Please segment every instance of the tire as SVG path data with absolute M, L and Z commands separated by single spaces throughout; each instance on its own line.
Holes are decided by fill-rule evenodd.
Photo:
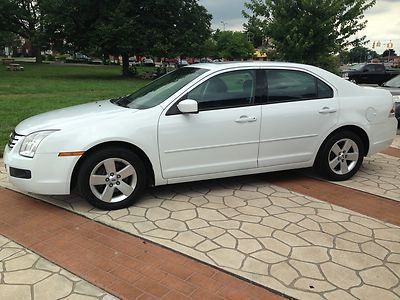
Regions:
M 78 190 L 85 199 L 95 207 L 106 210 L 113 210 L 128 207 L 134 203 L 143 190 L 146 185 L 146 170 L 142 161 L 136 154 L 123 148 L 116 147 L 100 149 L 89 155 L 83 162 L 78 174 Z
M 343 181 L 352 177 L 359 169 L 363 161 L 364 155 L 364 147 L 363 143 L 358 135 L 350 131 L 342 131 L 344 132 L 339 132 L 333 135 L 326 140 L 321 147 L 317 156 L 314 166 L 318 172 L 329 180 L 336 181 Z

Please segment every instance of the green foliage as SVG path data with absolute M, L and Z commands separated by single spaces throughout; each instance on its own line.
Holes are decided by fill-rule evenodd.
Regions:
M 42 49 L 46 44 L 48 39 L 47 26 L 47 20 L 46 7 L 51 0 L 37 0 L 33 1 L 25 0 L 0 0 L 0 27 L 2 31 L 8 32 L 30 41 L 38 62 L 41 63 L 41 55 L 40 53 Z
M 377 0 L 255 0 L 251 0 L 244 5 L 248 11 L 242 12 L 248 20 L 246 28 L 253 31 L 260 32 L 266 37 L 271 38 L 273 46 L 282 60 L 317 65 L 333 70 L 336 66 L 331 56 L 350 46 L 356 46 L 362 44 L 365 40 L 365 36 L 360 38 L 353 38 L 356 33 L 366 27 L 366 21 L 362 21 L 364 11 L 373 6 Z
M 194 56 L 198 54 L 200 48 L 209 37 L 211 33 L 211 16 L 204 7 L 198 4 L 197 0 L 156 0 L 150 1 L 140 0 L 0 0 L 0 27 L 2 31 L 11 32 L 30 41 L 36 50 L 37 60 L 41 61 L 40 50 L 51 49 L 72 53 L 88 50 L 93 53 L 105 56 L 110 54 L 123 56 L 124 75 L 128 73 L 128 59 L 130 55 L 149 55 L 162 57 L 187 56 Z
M 211 33 L 210 27 L 211 17 L 203 6 L 199 5 L 196 0 L 156 0 L 150 1 L 140 0 L 136 1 L 124 0 L 59 0 L 53 2 L 51 6 L 52 23 L 57 32 L 63 32 L 63 40 L 67 41 L 66 45 L 75 51 L 97 47 L 99 52 L 106 54 L 121 55 L 123 59 L 123 74 L 129 75 L 128 57 L 132 55 L 167 57 L 194 55 Z
M 341 62 L 346 63 L 359 63 L 368 61 L 368 57 L 370 54 L 371 58 L 379 58 L 379 57 L 378 53 L 365 47 L 359 46 L 356 47 L 352 48 L 351 50 L 347 52 L 347 57 L 344 57 L 343 61 Z M 341 57 L 345 56 L 341 53 Z
M 241 32 L 227 31 L 222 31 L 214 33 L 214 38 L 216 42 L 216 50 L 217 56 L 229 60 L 237 60 L 250 58 L 254 55 L 255 50 L 252 44 L 247 39 L 247 35 Z
M 217 51 L 217 44 L 214 38 L 210 37 L 198 48 L 198 55 L 193 55 L 196 57 L 216 57 L 218 56 Z
M 383 57 L 392 56 L 392 57 L 397 55 L 394 49 L 386 49 L 383 53 L 382 55 Z
M 9 47 L 17 47 L 21 45 L 21 42 L 17 35 L 11 32 L 8 32 L 0 31 L 0 48 Z

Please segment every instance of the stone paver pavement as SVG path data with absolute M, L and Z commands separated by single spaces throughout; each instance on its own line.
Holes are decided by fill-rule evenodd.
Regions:
M 391 146 L 397 148 L 399 148 L 400 150 L 400 129 L 398 129 L 397 135 Z
M 331 182 L 333 183 L 359 190 L 384 197 L 394 200 L 400 201 L 400 158 L 395 157 L 382 154 L 377 154 L 370 158 L 365 158 L 362 166 L 358 173 L 349 180 L 340 182 Z
M 26 300 L 30 299 L 51 300 L 57 299 L 76 300 L 92 300 L 96 299 L 109 300 L 118 299 L 113 296 L 93 285 L 54 264 L 8 239 L 0 234 L 0 299 L 5 300 Z
M 382 154 L 377 154 L 373 156 L 365 158 L 362 166 L 358 173 L 349 180 L 341 182 L 331 182 L 333 183 L 348 187 L 394 200 L 400 201 L 400 158 Z M 400 148 L 400 135 L 397 135 L 392 145 L 395 148 Z
M 304 299 L 398 299 L 400 295 L 400 228 L 337 206 L 272 185 L 264 181 L 262 175 L 184 184 L 154 188 L 130 208 L 110 212 L 97 210 L 75 195 L 64 197 L 53 197 L 33 196 L 83 215 L 97 221 L 147 239 L 291 296 Z M 366 191 L 394 199 L 398 190 L 400 176 L 399 159 L 379 154 L 366 160 L 360 173 L 347 186 L 362 190 L 367 186 Z M 6 187 L 4 168 L 0 170 L 0 184 Z
M 67 197 L 41 197 L 42 199 L 93 219 L 97 221 L 147 239 L 291 296 L 304 299 L 361 298 L 399 299 L 400 295 L 399 279 L 400 275 L 400 228 L 324 202 L 274 186 L 262 180 L 262 175 L 230 179 L 209 181 L 155 188 L 130 208 L 110 212 L 96 210 L 77 196 Z

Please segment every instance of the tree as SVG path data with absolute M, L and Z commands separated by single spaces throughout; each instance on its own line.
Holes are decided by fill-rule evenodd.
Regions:
M 201 45 L 199 46 L 197 53 L 199 54 L 194 56 L 197 57 L 201 57 L 199 58 L 208 57 L 216 57 L 218 56 L 217 51 L 217 44 L 215 40 L 211 37 L 210 37 Z
M 110 54 L 122 56 L 123 68 L 123 75 L 129 75 L 129 55 L 153 55 L 161 57 L 189 54 L 199 47 L 210 35 L 210 27 L 211 17 L 203 6 L 199 5 L 196 0 L 155 0 L 151 1 L 141 0 L 134 1 L 128 0 L 57 0 L 52 6 L 53 24 L 56 24 L 57 32 L 62 32 L 67 46 L 74 50 L 97 47 L 105 55 Z
M 241 32 L 227 31 L 222 31 L 214 33 L 214 38 L 216 41 L 216 49 L 219 57 L 229 60 L 237 59 L 250 58 L 254 55 L 255 50 L 251 42 L 247 41 L 247 35 Z
M 356 63 L 367 62 L 370 55 L 371 58 L 378 58 L 379 56 L 376 52 L 365 47 L 359 46 L 358 46 L 351 49 L 350 50 L 348 56 L 349 63 Z
M 0 50 L 1 50 L 6 47 L 12 48 L 16 47 L 21 46 L 21 40 L 14 34 L 10 32 L 6 32 L 0 31 Z
M 257 0 L 251 0 L 244 5 L 247 10 L 242 13 L 248 20 L 247 27 L 250 31 L 254 27 L 272 40 L 273 45 L 283 60 L 316 65 L 333 70 L 334 61 L 331 56 L 350 46 L 356 46 L 365 43 L 365 36 L 358 38 L 354 37 L 356 33 L 366 27 L 366 21 L 362 21 L 364 11 L 373 6 L 377 0 Z
M 2 31 L 9 32 L 14 34 L 30 42 L 32 46 L 32 50 L 36 58 L 37 63 L 42 63 L 41 52 L 42 48 L 46 43 L 46 15 L 44 12 L 44 8 L 50 0 L 0 0 L 0 27 Z
M 382 55 L 382 57 L 390 57 L 388 56 L 392 57 L 396 56 L 395 50 L 393 49 L 388 49 L 384 51 Z

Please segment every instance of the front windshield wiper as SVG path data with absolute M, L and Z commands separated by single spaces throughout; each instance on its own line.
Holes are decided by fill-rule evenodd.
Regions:
M 127 107 L 127 105 L 131 102 L 128 100 L 128 96 L 122 96 L 124 97 L 119 97 L 111 100 L 111 103 L 118 105 L 118 106 Z

